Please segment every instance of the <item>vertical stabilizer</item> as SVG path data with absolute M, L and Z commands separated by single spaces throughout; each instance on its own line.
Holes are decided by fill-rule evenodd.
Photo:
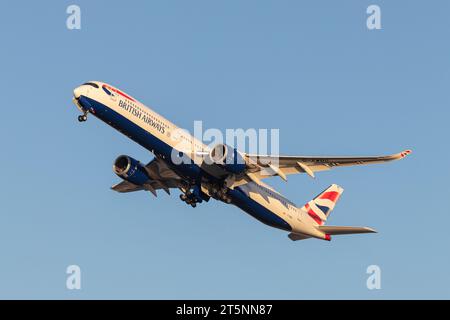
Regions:
M 314 220 L 317 225 L 323 225 L 327 219 L 329 215 L 334 208 L 341 195 L 344 190 L 343 188 L 335 184 L 333 184 L 313 199 L 306 204 L 301 208 L 303 211 L 307 212 L 310 217 Z

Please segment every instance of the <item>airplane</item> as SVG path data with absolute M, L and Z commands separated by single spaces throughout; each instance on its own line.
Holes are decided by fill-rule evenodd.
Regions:
M 238 207 L 266 225 L 289 232 L 288 236 L 292 241 L 314 238 L 330 241 L 332 236 L 376 232 L 373 228 L 365 227 L 331 226 L 324 225 L 344 189 L 336 184 L 332 185 L 302 207 L 297 206 L 261 180 L 270 177 L 277 176 L 287 181 L 287 175 L 305 173 L 314 178 L 315 172 L 327 170 L 337 167 L 381 163 L 402 159 L 409 154 L 411 150 L 385 156 L 347 157 L 288 156 L 248 154 L 225 144 L 218 144 L 211 147 L 204 144 L 131 96 L 111 85 L 98 81 L 89 81 L 74 89 L 73 94 L 73 101 L 81 113 L 77 120 L 84 122 L 89 114 L 103 121 L 154 154 L 154 159 L 145 165 L 128 155 L 121 155 L 114 161 L 113 168 L 114 173 L 123 180 L 110 188 L 121 193 L 140 191 L 148 191 L 157 197 L 157 190 L 162 190 L 169 194 L 171 189 L 181 190 L 180 199 L 193 207 L 212 198 Z

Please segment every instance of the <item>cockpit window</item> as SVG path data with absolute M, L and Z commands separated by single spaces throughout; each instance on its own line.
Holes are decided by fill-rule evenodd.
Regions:
M 83 84 L 83 85 L 87 85 L 91 86 L 95 88 L 99 88 L 99 87 L 96 83 L 88 82 Z
M 105 92 L 106 93 L 109 95 L 112 95 L 110 91 L 104 86 L 102 86 L 102 88 Z

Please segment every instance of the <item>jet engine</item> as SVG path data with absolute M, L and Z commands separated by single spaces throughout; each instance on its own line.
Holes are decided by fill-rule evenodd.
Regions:
M 125 155 L 120 155 L 115 161 L 113 165 L 113 171 L 121 178 L 136 185 L 142 185 L 150 179 L 150 178 L 144 166 L 137 160 L 129 156 Z
M 219 144 L 214 146 L 210 153 L 208 158 L 209 164 L 214 164 L 224 168 L 227 172 L 235 174 L 239 174 L 244 172 L 246 168 L 246 163 L 244 159 L 240 153 L 236 149 L 229 146 L 225 144 Z

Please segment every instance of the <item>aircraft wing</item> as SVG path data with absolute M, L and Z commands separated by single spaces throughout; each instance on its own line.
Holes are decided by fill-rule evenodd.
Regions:
M 249 172 L 254 178 L 259 179 L 265 178 L 270 176 L 278 175 L 286 181 L 286 175 L 301 173 L 307 173 L 309 176 L 314 177 L 314 173 L 320 171 L 328 170 L 335 167 L 339 167 L 380 163 L 402 159 L 412 151 L 410 150 L 406 150 L 392 155 L 380 156 L 342 157 L 329 156 L 331 157 L 324 156 L 320 157 L 312 156 L 278 156 L 256 155 L 245 155 L 253 165 L 253 170 L 249 170 Z
M 136 191 L 145 190 L 143 187 L 139 186 L 127 181 L 123 180 L 123 181 L 112 186 L 111 189 L 118 192 L 123 193 L 132 192 Z
M 163 189 L 166 193 L 170 194 L 170 188 L 178 188 L 181 178 L 162 161 L 156 158 L 149 163 L 145 167 L 145 168 L 150 178 L 144 185 L 140 186 L 132 183 L 125 180 L 111 187 L 112 190 L 122 193 L 133 192 L 142 190 L 146 190 L 157 196 L 156 190 Z

